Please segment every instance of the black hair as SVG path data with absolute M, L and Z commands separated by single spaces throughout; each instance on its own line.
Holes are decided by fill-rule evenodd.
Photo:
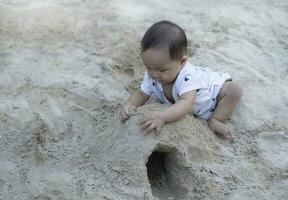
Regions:
M 161 21 L 152 25 L 146 32 L 143 37 L 141 41 L 141 51 L 142 53 L 148 49 L 151 48 L 161 48 L 166 49 L 169 51 L 170 57 L 172 60 L 180 60 L 183 56 L 187 54 L 187 38 L 185 33 L 183 29 L 177 25 L 169 21 Z

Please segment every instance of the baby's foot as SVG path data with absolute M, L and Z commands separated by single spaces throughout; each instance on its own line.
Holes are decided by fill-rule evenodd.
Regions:
M 233 137 L 233 136 L 235 133 L 235 131 L 230 129 L 223 123 L 213 118 L 210 118 L 208 121 L 208 125 L 213 132 L 221 136 L 226 139 L 230 140 L 231 141 Z

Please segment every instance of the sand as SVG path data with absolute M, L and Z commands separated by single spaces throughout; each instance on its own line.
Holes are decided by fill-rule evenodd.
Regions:
M 288 77 L 288 2 L 284 0 L 273 0 L 251 1 L 246 0 L 192 1 L 185 0 L 173 1 L 91 0 L 1 0 L 0 6 L 0 199 L 43 200 L 142 199 L 146 200 L 211 199 L 235 200 L 250 199 L 285 199 L 288 195 Z M 162 105 L 155 103 L 143 106 L 126 123 L 121 123 L 118 118 L 118 110 L 133 89 L 138 87 L 145 69 L 139 55 L 139 42 L 145 31 L 152 23 L 165 19 L 170 20 L 180 25 L 186 31 L 189 42 L 189 60 L 194 64 L 230 73 L 235 81 L 240 82 L 244 88 L 244 95 L 232 118 L 227 124 L 238 132 L 232 144 L 217 137 L 209 130 L 205 121 L 188 116 L 177 122 L 165 125 L 159 137 L 152 134 L 145 136 L 138 126 L 139 119 L 148 111 L 165 109 Z

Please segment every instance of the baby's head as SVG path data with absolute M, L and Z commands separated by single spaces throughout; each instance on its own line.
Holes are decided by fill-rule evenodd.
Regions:
M 146 32 L 143 37 L 141 41 L 141 56 L 144 64 L 147 68 L 147 72 L 151 78 L 164 84 L 172 83 L 176 78 L 187 58 L 187 40 L 186 35 L 182 28 L 175 24 L 171 22 L 167 21 L 161 21 L 152 25 Z

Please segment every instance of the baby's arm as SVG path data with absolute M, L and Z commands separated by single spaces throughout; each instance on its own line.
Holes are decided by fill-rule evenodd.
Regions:
M 166 124 L 167 123 L 168 123 L 176 121 L 185 116 L 186 114 L 191 113 L 192 109 L 196 96 L 196 90 L 191 91 L 187 92 L 180 96 L 180 100 L 178 101 L 170 107 L 163 112 L 163 118 Z
M 126 103 L 126 105 L 131 105 L 136 107 L 136 108 L 143 105 L 148 99 L 150 97 L 144 93 L 140 90 L 137 90 L 133 92 L 129 98 Z
M 168 123 L 176 121 L 183 117 L 187 114 L 191 112 L 196 96 L 196 90 L 192 90 L 192 91 L 187 92 L 180 96 L 180 100 L 178 101 L 173 105 L 164 111 L 162 112 L 154 112 L 150 113 L 144 117 L 140 124 L 142 129 L 147 133 L 154 129 L 156 129 L 156 134 L 160 133 L 160 130 L 162 126 L 166 123 Z
M 137 107 L 138 107 L 142 105 L 148 100 L 149 96 L 142 92 L 143 91 L 137 90 L 133 92 L 129 98 L 126 103 L 121 109 L 119 115 L 120 120 L 123 122 L 127 120 L 132 113 L 136 111 Z

